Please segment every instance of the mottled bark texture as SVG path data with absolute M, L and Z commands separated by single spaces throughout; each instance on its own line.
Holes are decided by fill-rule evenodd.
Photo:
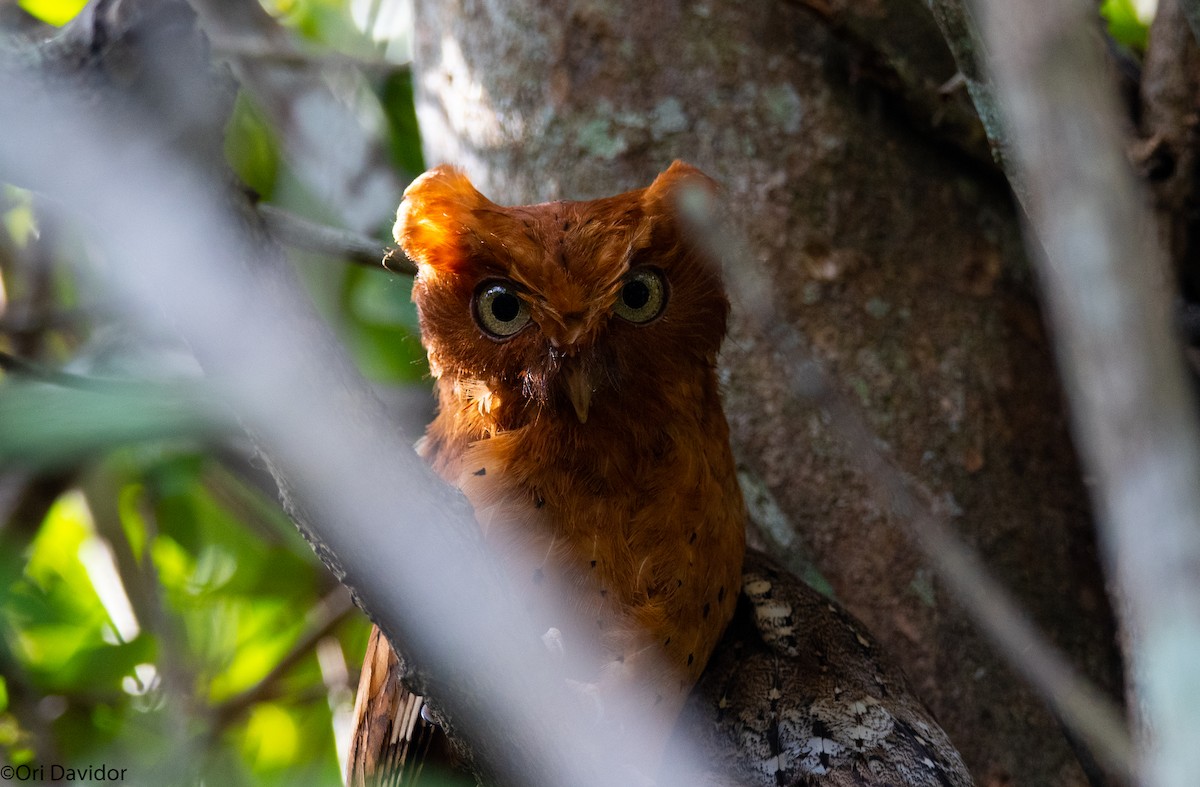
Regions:
M 948 144 L 935 119 L 914 124 L 911 102 L 889 80 L 899 73 L 910 91 L 949 80 L 956 71 L 935 24 L 920 4 L 903 0 L 868 0 L 860 3 L 710 2 L 418 1 L 415 77 L 428 161 L 463 164 L 488 196 L 510 202 L 595 197 L 646 184 L 676 156 L 699 166 L 723 183 L 727 207 L 754 256 L 734 264 L 762 265 L 774 279 L 790 320 L 808 336 L 840 386 L 867 408 L 873 427 L 902 468 L 940 500 L 956 526 L 1021 600 L 1045 632 L 1089 675 L 1115 693 L 1120 680 L 1109 609 L 1094 553 L 1091 517 L 1065 427 L 1058 387 L 1009 196 L 997 171 L 964 152 L 974 143 Z M 796 529 L 788 554 L 794 565 L 808 563 L 891 650 L 952 737 L 980 784 L 1080 785 L 1085 776 L 1055 719 L 967 620 L 899 528 L 869 502 L 853 464 L 843 460 L 818 416 L 781 388 L 764 352 L 738 328 L 737 315 L 724 355 L 727 407 L 739 459 L 773 495 Z M 870 41 L 843 31 L 866 30 L 887 48 L 870 50 Z M 879 80 L 879 62 L 908 64 Z M 873 24 L 841 25 L 849 14 Z

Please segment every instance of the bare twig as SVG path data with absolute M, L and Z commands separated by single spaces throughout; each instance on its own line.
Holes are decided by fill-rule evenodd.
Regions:
M 269 232 L 285 245 L 331 255 L 354 263 L 371 267 L 386 267 L 394 272 L 415 275 L 415 265 L 400 252 L 397 259 L 395 247 L 384 244 L 366 235 L 323 225 L 301 218 L 290 212 L 267 203 L 258 203 L 257 209 Z
M 407 73 L 410 69 L 409 63 L 397 63 L 378 58 L 362 57 L 346 53 L 326 50 L 318 51 L 298 47 L 290 40 L 270 39 L 255 35 L 210 37 L 212 49 L 216 56 L 253 59 L 276 64 L 308 68 L 312 67 L 329 68 L 351 68 L 380 73 Z
M 129 380 L 81 375 L 50 368 L 4 351 L 0 350 L 0 370 L 32 380 L 67 388 L 100 393 L 124 394 L 146 392 L 152 384 L 139 380 Z
M 1027 185 L 1025 207 L 1036 237 L 1027 244 L 1039 269 L 1042 293 L 1054 329 L 1059 362 L 1066 380 L 1076 441 L 1092 478 L 1103 546 L 1116 573 L 1132 643 L 1133 684 L 1148 730 L 1141 762 L 1146 784 L 1176 787 L 1193 784 L 1200 769 L 1200 673 L 1195 668 L 1196 645 L 1200 639 L 1200 517 L 1200 429 L 1173 328 L 1164 257 L 1144 199 L 1126 161 L 1115 93 L 1098 75 L 1104 73 L 1103 54 L 1088 27 L 1095 8 L 1084 0 L 993 0 L 983 4 L 986 36 L 1015 164 Z

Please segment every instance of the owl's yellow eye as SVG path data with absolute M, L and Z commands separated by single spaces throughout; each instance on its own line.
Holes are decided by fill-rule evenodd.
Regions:
M 473 311 L 476 322 L 487 334 L 497 339 L 504 339 L 514 335 L 529 323 L 530 315 L 526 303 L 517 293 L 514 287 L 504 282 L 492 281 L 483 283 L 476 291 L 473 301 Z
M 649 322 L 661 314 L 666 304 L 667 288 L 661 272 L 652 268 L 640 268 L 627 275 L 614 307 L 614 312 L 619 316 L 631 322 L 640 324 Z

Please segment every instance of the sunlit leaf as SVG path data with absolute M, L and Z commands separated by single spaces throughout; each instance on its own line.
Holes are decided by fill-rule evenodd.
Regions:
M 1147 44 L 1149 26 L 1153 19 L 1153 11 L 1145 12 L 1140 10 L 1133 0 L 1104 0 L 1100 10 L 1102 15 L 1107 21 L 1110 35 L 1118 42 L 1138 52 L 1143 52 Z
M 257 769 L 279 768 L 290 764 L 296 756 L 299 737 L 297 728 L 290 714 L 276 703 L 259 703 L 251 713 L 245 737 L 246 752 Z
M 6 184 L 3 188 L 3 209 L 2 222 L 14 246 L 21 249 L 25 248 L 37 235 L 38 229 L 30 192 Z
M 77 15 L 86 4 L 88 0 L 18 0 L 18 5 L 31 15 L 51 25 L 60 26 L 64 25 Z

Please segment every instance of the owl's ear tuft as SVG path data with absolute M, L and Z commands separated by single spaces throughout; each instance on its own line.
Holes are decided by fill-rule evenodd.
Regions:
M 687 200 L 689 193 L 698 195 L 702 198 L 710 200 L 717 195 L 718 185 L 714 180 L 695 167 L 677 159 L 645 189 L 642 198 L 642 209 L 649 215 L 676 215 L 680 209 L 680 200 Z
M 395 239 L 407 256 L 418 265 L 418 269 L 453 270 L 461 266 L 466 258 L 471 228 L 476 224 L 475 212 L 494 205 L 472 185 L 465 174 L 457 167 L 441 165 L 424 173 L 410 184 L 399 207 L 393 232 Z

